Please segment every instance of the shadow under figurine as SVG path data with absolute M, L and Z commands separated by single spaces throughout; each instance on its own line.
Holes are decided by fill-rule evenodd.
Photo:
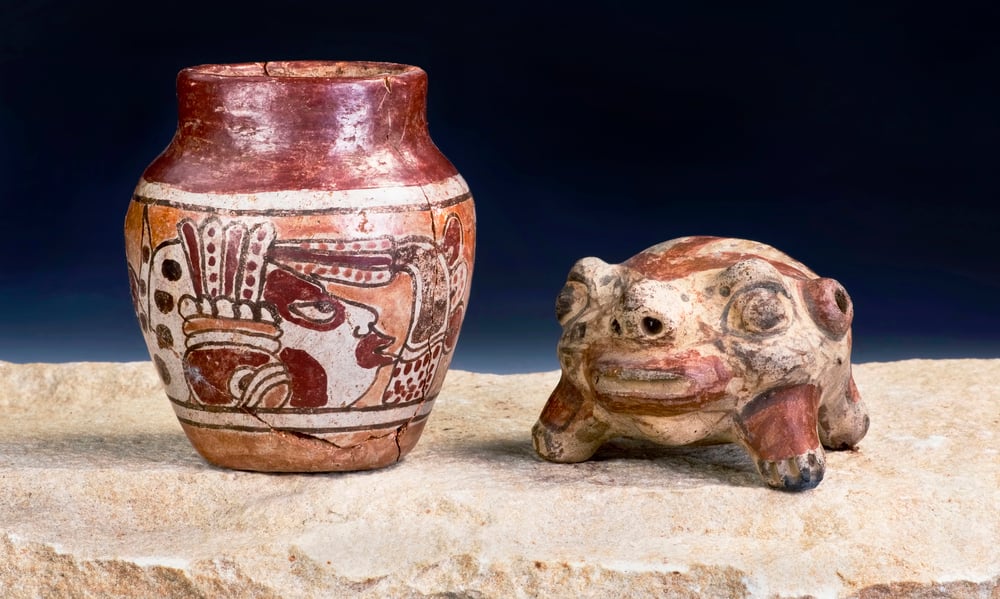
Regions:
M 796 491 L 815 487 L 823 478 L 825 466 L 824 446 L 833 450 L 854 447 L 866 434 L 870 419 L 852 378 L 850 358 L 853 305 L 845 289 L 833 279 L 821 278 L 799 262 L 769 246 L 748 240 L 711 237 L 686 237 L 662 243 L 640 253 L 620 265 L 610 265 L 596 258 L 583 258 L 574 265 L 557 300 L 556 313 L 564 331 L 557 347 L 563 374 L 533 429 L 534 447 L 541 457 L 554 462 L 579 462 L 589 459 L 603 443 L 614 437 L 634 437 L 672 446 L 738 442 L 747 449 L 763 479 L 773 488 Z

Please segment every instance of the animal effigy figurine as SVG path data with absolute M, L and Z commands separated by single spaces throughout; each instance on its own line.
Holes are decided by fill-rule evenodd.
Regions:
M 589 459 L 603 443 L 615 437 L 640 438 L 671 447 L 736 442 L 745 447 L 768 486 L 796 491 L 815 487 L 824 478 L 825 448 L 850 449 L 865 436 L 870 421 L 852 377 L 850 360 L 853 305 L 846 291 L 835 279 L 821 278 L 802 264 L 770 246 L 747 240 L 711 237 L 685 237 L 656 245 L 615 266 L 594 258 L 583 258 L 574 265 L 556 303 L 556 314 L 564 330 L 557 348 L 563 374 L 533 429 L 534 448 L 545 459 L 556 462 L 579 462 Z

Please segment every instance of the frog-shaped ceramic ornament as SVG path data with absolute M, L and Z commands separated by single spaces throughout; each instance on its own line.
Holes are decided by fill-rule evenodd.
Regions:
M 813 488 L 824 478 L 825 450 L 853 448 L 867 433 L 869 416 L 852 378 L 850 357 L 853 304 L 838 281 L 819 277 L 804 265 L 770 246 L 748 240 L 711 237 L 685 237 L 656 245 L 615 266 L 592 257 L 576 262 L 557 300 L 557 316 L 564 330 L 557 348 L 563 374 L 533 429 L 534 448 L 545 459 L 556 462 L 579 462 L 589 459 L 603 443 L 615 437 L 641 438 L 671 447 L 736 442 L 747 449 L 763 479 L 772 487 L 794 491 Z

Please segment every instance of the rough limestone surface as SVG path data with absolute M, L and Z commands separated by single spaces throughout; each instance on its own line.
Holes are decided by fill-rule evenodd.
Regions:
M 683 597 L 1000 597 L 1000 359 L 868 363 L 855 368 L 856 380 L 871 412 L 871 430 L 855 452 L 830 452 L 826 479 L 816 489 L 796 494 L 766 489 L 742 449 L 732 446 L 670 450 L 630 441 L 613 442 L 588 462 L 573 465 L 542 462 L 532 452 L 530 429 L 558 378 L 558 372 L 505 376 L 451 372 L 419 445 L 402 463 L 380 471 L 347 474 L 277 475 L 222 470 L 206 464 L 188 444 L 149 364 L 0 365 L 0 597 L 329 597 L 333 596 L 574 597 L 676 596 Z

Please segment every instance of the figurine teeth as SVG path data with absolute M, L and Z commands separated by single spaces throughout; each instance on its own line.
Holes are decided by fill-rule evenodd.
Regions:
M 204 315 L 213 315 L 213 308 L 211 300 L 207 296 L 203 296 L 205 297 L 200 298 L 198 310 Z
M 620 378 L 638 381 L 669 381 L 684 378 L 681 374 L 669 371 L 658 371 L 649 369 L 627 368 L 622 368 L 617 372 L 612 374 Z

